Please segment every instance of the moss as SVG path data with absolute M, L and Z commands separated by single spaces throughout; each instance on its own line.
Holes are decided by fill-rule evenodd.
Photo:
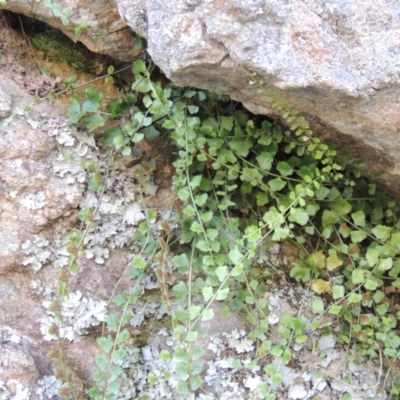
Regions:
M 28 36 L 34 47 L 43 52 L 46 59 L 53 62 L 66 62 L 75 69 L 92 74 L 98 73 L 99 69 L 103 69 L 102 64 L 109 63 L 108 57 L 95 54 L 90 51 L 81 43 L 75 43 L 60 31 L 53 28 L 44 22 L 31 17 L 7 11 L 5 17 L 14 30 L 21 31 Z
M 33 44 L 36 48 L 44 53 L 45 58 L 53 62 L 66 62 L 75 69 L 92 74 L 98 74 L 102 56 L 94 55 L 81 44 L 79 43 L 75 43 L 59 31 L 53 29 L 49 29 L 43 32 L 33 33 L 30 38 Z

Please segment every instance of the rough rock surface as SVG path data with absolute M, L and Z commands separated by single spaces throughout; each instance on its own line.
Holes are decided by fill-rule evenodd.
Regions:
M 154 61 L 173 81 L 184 86 L 195 86 L 230 95 L 256 113 L 271 113 L 271 109 L 249 84 L 243 68 L 258 73 L 259 77 L 289 100 L 310 119 L 314 129 L 330 141 L 338 143 L 343 149 L 352 150 L 355 157 L 365 157 L 368 161 L 367 172 L 385 172 L 381 180 L 394 193 L 400 196 L 400 137 L 399 133 L 400 119 L 400 7 L 397 0 L 360 0 L 356 1 L 286 0 L 267 1 L 263 0 L 178 0 L 174 1 L 144 0 L 117 0 L 120 13 L 131 28 L 148 39 L 148 50 Z
M 76 221 L 76 209 L 82 199 L 84 186 L 78 182 L 68 183 L 67 178 L 55 174 L 59 142 L 51 134 L 55 132 L 64 134 L 64 138 L 68 137 L 66 124 L 55 117 L 62 115 L 61 106 L 45 102 L 35 107 L 33 112 L 28 113 L 22 109 L 32 103 L 33 97 L 29 95 L 3 70 L 0 79 L 9 108 L 0 120 L 0 199 L 0 296 L 2 300 L 0 306 L 0 398 L 30 399 L 37 400 L 49 399 L 50 387 L 56 383 L 48 378 L 52 373 L 52 364 L 47 355 L 49 345 L 43 341 L 41 330 L 41 320 L 47 316 L 42 304 L 44 294 L 50 295 L 51 291 L 47 286 L 54 286 L 58 269 L 47 268 L 45 273 L 38 270 L 44 265 L 50 264 L 54 259 L 54 254 L 46 247 L 50 239 L 59 238 L 65 228 L 71 229 L 71 223 Z M 64 252 L 61 256 L 64 260 L 68 254 Z
M 7 131 L 0 134 L 0 189 L 2 193 L 0 204 L 0 223 L 2 227 L 0 234 L 0 273 L 3 273 L 23 260 L 17 258 L 21 256 L 20 246 L 33 234 L 45 231 L 49 224 L 68 213 L 71 208 L 76 208 L 82 197 L 82 188 L 77 185 L 65 186 L 62 178 L 55 176 L 49 166 L 54 160 L 55 154 L 51 151 L 55 149 L 56 144 L 41 127 L 44 117 L 39 114 L 36 118 L 13 118 Z M 22 97 L 20 88 L 11 80 L 2 80 L 8 84 L 9 92 L 19 93 L 20 100 L 25 99 L 26 104 L 33 100 L 28 96 Z M 46 118 L 52 117 L 46 114 Z
M 49 328 L 55 317 L 50 306 L 52 300 L 56 299 L 58 273 L 67 269 L 69 255 L 66 245 L 73 226 L 78 227 L 77 207 L 97 208 L 93 223 L 85 236 L 84 245 L 76 261 L 80 271 L 68 281 L 69 294 L 60 306 L 63 320 L 58 330 L 66 346 L 67 361 L 74 374 L 74 382 L 83 382 L 90 387 L 90 376 L 96 366 L 94 359 L 100 352 L 95 340 L 101 334 L 99 324 L 104 318 L 105 305 L 119 280 L 121 291 L 133 285 L 127 277 L 120 280 L 127 266 L 137 255 L 139 247 L 131 237 L 144 217 L 144 207 L 138 200 L 134 169 L 129 167 L 133 158 L 125 157 L 116 158 L 110 171 L 109 153 L 103 148 L 99 148 L 92 136 L 69 125 L 63 116 L 65 112 L 59 99 L 55 102 L 45 101 L 27 111 L 33 100 L 26 92 L 31 92 L 33 85 L 25 85 L 24 80 L 34 82 L 34 87 L 47 86 L 43 79 L 36 79 L 23 69 L 13 69 L 4 55 L 0 60 L 0 83 L 4 89 L 5 110 L 0 119 L 0 168 L 0 318 L 0 399 L 27 400 L 43 400 L 56 399 L 61 383 L 53 374 L 53 365 L 47 354 L 55 338 Z M 152 262 L 141 284 L 145 295 L 132 305 L 132 317 L 129 321 L 133 344 L 129 346 L 121 366 L 125 372 L 121 377 L 121 388 L 116 400 L 139 398 L 146 391 L 150 398 L 195 399 L 194 395 L 178 397 L 175 391 L 176 380 L 167 381 L 162 375 L 154 385 L 149 385 L 149 377 L 162 371 L 176 376 L 177 359 L 166 365 L 159 353 L 163 348 L 173 353 L 179 345 L 168 328 L 165 303 L 161 303 L 155 271 L 156 263 Z M 278 398 L 296 399 L 315 394 L 322 399 L 341 399 L 345 391 L 354 394 L 353 398 L 384 399 L 377 395 L 375 383 L 380 374 L 375 362 L 361 367 L 344 363 L 345 354 L 336 351 L 334 335 L 314 337 L 322 358 L 312 360 L 306 346 L 296 349 L 296 367 L 276 366 L 285 378 Z M 256 343 L 248 337 L 243 314 L 223 319 L 217 311 L 221 307 L 214 304 L 215 320 L 202 323 L 206 339 L 200 345 L 208 348 L 203 369 L 205 386 L 210 388 L 210 395 L 198 397 L 204 399 L 234 398 L 239 400 L 260 398 L 255 389 L 262 379 L 257 368 L 238 374 L 232 373 L 233 361 L 239 357 L 245 363 L 255 356 Z M 164 187 L 156 195 L 147 193 L 159 216 L 149 222 L 155 236 L 160 237 L 161 222 L 170 219 L 171 193 Z M 271 309 L 280 316 L 286 311 L 294 315 L 301 309 L 292 292 L 285 289 L 265 295 Z M 102 196 L 86 189 L 94 163 L 105 179 L 105 190 Z M 326 376 L 340 377 L 352 375 L 352 387 L 338 381 L 329 389 L 325 380 L 315 374 L 325 367 Z M 167 285 L 172 286 L 182 277 L 175 274 L 173 263 L 168 258 L 165 268 Z M 222 384 L 215 387 L 215 379 L 222 380 Z M 11 78 L 19 70 L 22 76 Z M 14 42 L 9 48 L 19 48 Z M 309 305 L 314 298 L 307 297 Z M 151 193 L 157 185 L 153 183 Z M 311 361 L 315 369 L 309 367 Z
M 94 193 L 86 190 L 90 174 L 85 168 L 94 163 L 104 174 L 109 163 L 109 155 L 105 149 L 99 150 L 93 136 L 78 130 L 65 120 L 66 104 L 62 97 L 54 101 L 44 100 L 32 107 L 35 98 L 27 93 L 37 94 L 46 83 L 26 66 L 19 65 L 10 51 L 19 47 L 20 43 L 13 35 L 14 42 L 8 42 L 0 59 L 0 76 L 2 113 L 0 119 L 0 278 L 0 399 L 41 400 L 56 398 L 61 383 L 53 374 L 54 363 L 48 356 L 49 349 L 56 339 L 49 329 L 55 318 L 48 305 L 57 297 L 57 276 L 62 268 L 67 269 L 69 257 L 66 246 L 73 227 L 81 227 L 77 215 L 79 206 L 96 207 L 98 200 Z M 100 352 L 95 340 L 99 333 L 96 328 L 104 317 L 105 305 L 119 282 L 119 291 L 127 289 L 132 283 L 130 279 L 120 279 L 128 264 L 135 256 L 139 246 L 132 242 L 132 236 L 139 222 L 145 218 L 142 208 L 137 201 L 135 191 L 136 184 L 132 177 L 132 169 L 126 166 L 133 159 L 116 159 L 116 168 L 108 174 L 107 186 L 95 221 L 85 237 L 85 245 L 78 258 L 79 274 L 71 277 L 68 286 L 69 293 L 61 309 L 64 322 L 60 327 L 60 335 L 68 343 L 67 358 L 77 384 L 91 385 L 91 375 L 96 367 L 95 357 Z M 136 306 L 132 326 L 142 329 L 140 325 L 150 316 L 160 320 L 166 313 L 165 307 L 159 306 L 159 295 L 149 304 L 142 302 Z M 162 198 L 153 197 L 154 206 L 162 212 L 171 205 L 171 194 L 165 186 Z M 135 364 L 145 383 L 147 379 L 140 361 L 141 355 L 138 351 L 130 362 Z M 154 289 L 158 286 L 154 273 L 143 281 L 146 288 Z M 157 333 L 145 331 L 139 339 L 147 343 L 148 336 Z M 127 378 L 128 383 L 136 394 L 135 382 Z M 160 229 L 157 221 L 153 222 L 154 229 Z M 148 369 L 154 368 L 149 361 Z
M 1 84 L 0 85 L 0 118 L 4 118 L 8 116 L 11 109 L 11 97 L 7 92 L 2 89 Z
M 0 7 L 14 12 L 38 19 L 62 31 L 74 41 L 80 41 L 93 52 L 107 55 L 123 61 L 132 61 L 139 52 L 134 50 L 135 38 L 129 32 L 128 28 L 119 15 L 116 7 L 114 1 L 104 0 L 88 1 L 86 0 L 54 2 L 55 8 L 58 3 L 58 8 L 54 12 L 46 6 L 44 1 L 16 0 L 7 0 L 6 5 Z M 71 11 L 70 22 L 66 24 L 54 13 L 65 15 L 69 9 Z M 74 30 L 80 23 L 87 23 L 87 28 L 83 30 L 80 36 L 76 36 Z

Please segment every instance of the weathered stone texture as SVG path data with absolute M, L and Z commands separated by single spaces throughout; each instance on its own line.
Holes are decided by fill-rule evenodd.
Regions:
M 400 195 L 400 135 L 400 3 L 396 0 L 328 0 L 254 0 L 179 0 L 175 1 L 143 0 L 116 0 L 122 16 L 133 29 L 147 38 L 149 52 L 153 59 L 170 78 L 178 84 L 199 87 L 230 95 L 256 113 L 272 113 L 267 103 L 248 86 L 248 79 L 243 68 L 256 73 L 270 86 L 294 103 L 296 107 L 310 118 L 314 129 L 326 127 L 324 131 L 319 131 L 327 140 L 339 143 L 356 154 L 368 157 L 368 171 L 384 171 L 383 181 L 393 193 Z
M 147 39 L 149 52 L 153 59 L 172 80 L 183 86 L 195 86 L 226 94 L 242 102 L 253 112 L 271 114 L 272 110 L 248 83 L 244 68 L 256 73 L 270 86 L 294 103 L 299 110 L 309 117 L 315 130 L 329 141 L 341 144 L 347 150 L 350 146 L 355 156 L 362 155 L 368 159 L 367 172 L 384 172 L 381 182 L 395 194 L 400 195 L 400 184 L 397 179 L 400 172 L 400 103 L 400 4 L 395 0 L 322 1 L 318 0 L 230 0 L 226 1 L 216 0 L 124 0 L 87 2 L 83 0 L 62 3 L 61 10 L 72 10 L 71 23 L 65 26 L 43 3 L 24 0 L 9 0 L 4 8 L 40 19 L 61 30 L 74 40 L 79 40 L 95 52 L 106 54 L 121 60 L 133 60 L 138 52 L 133 49 L 134 39 L 125 28 L 129 25 L 135 31 Z M 88 23 L 88 27 L 79 38 L 74 35 L 74 27 L 84 21 Z M 0 105 L 0 114 L 5 115 L 10 107 L 5 98 Z M 107 34 L 99 41 L 94 40 L 102 29 Z M 327 127 L 323 132 L 317 129 L 322 126 Z
M 86 1 L 88 0 L 70 0 L 59 2 L 61 13 L 71 9 L 72 14 L 70 18 L 70 23 L 64 25 L 59 17 L 55 16 L 51 9 L 45 6 L 44 1 L 16 0 L 8 0 L 5 6 L 0 7 L 18 13 L 41 20 L 54 27 L 62 31 L 75 42 L 80 41 L 93 52 L 107 55 L 123 61 L 132 61 L 139 52 L 134 49 L 135 39 L 129 32 L 126 25 L 119 15 L 114 1 L 106 0 Z M 83 30 L 81 36 L 76 36 L 74 31 L 76 26 L 83 22 L 87 22 L 87 28 Z M 103 32 L 104 36 L 100 33 Z
M 17 395 L 18 391 L 17 385 L 21 384 L 24 386 L 30 386 L 35 384 L 39 377 L 39 375 L 32 357 L 23 347 L 15 343 L 10 342 L 8 343 L 3 343 L 0 349 L 0 359 L 2 360 L 0 368 L 0 377 L 4 378 L 4 372 L 6 371 L 7 380 L 6 385 L 7 390 L 13 395 Z
M 60 103 L 52 103 L 45 101 L 34 107 L 30 113 L 22 112 L 20 108 L 32 104 L 33 97 L 26 93 L 2 70 L 0 80 L 9 109 L 0 120 L 0 299 L 0 397 L 39 400 L 48 398 L 44 389 L 38 386 L 37 380 L 53 373 L 51 362 L 47 356 L 49 344 L 43 341 L 41 329 L 46 312 L 42 304 L 43 298 L 33 290 L 32 282 L 41 282 L 48 296 L 52 293 L 49 287 L 54 287 L 58 270 L 53 268 L 47 268 L 45 272 L 38 270 L 55 259 L 51 254 L 58 246 L 47 241 L 67 228 L 71 229 L 71 220 L 75 223 L 78 204 L 81 202 L 85 186 L 78 182 L 70 182 L 67 174 L 56 174 L 56 166 L 60 164 L 59 155 L 60 140 L 71 140 L 70 130 L 62 116 L 65 112 Z M 89 358 L 87 351 L 83 358 Z M 32 269 L 35 264 L 38 268 Z M 9 119 L 3 118 L 9 115 Z
M 11 109 L 11 102 L 12 104 L 11 97 L 2 87 L 0 83 L 0 118 L 4 118 L 8 116 Z
M 49 223 L 66 214 L 72 208 L 77 207 L 82 197 L 83 188 L 78 185 L 72 185 L 66 186 L 62 178 L 53 175 L 51 164 L 54 160 L 55 140 L 49 137 L 47 133 L 39 129 L 40 123 L 40 118 L 16 118 L 12 120 L 7 132 L 3 130 L 0 135 L 0 224 L 2 228 L 0 232 L 0 275 L 22 261 L 20 247 L 32 235 L 46 230 Z M 9 93 L 21 94 L 21 90 L 11 81 L 3 78 L 3 82 L 7 82 Z M 30 104 L 31 98 L 26 95 L 24 104 Z

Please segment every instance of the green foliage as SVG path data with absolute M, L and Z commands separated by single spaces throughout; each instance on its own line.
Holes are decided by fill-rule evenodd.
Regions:
M 398 327 L 399 312 L 394 299 L 400 288 L 400 241 L 399 205 L 378 190 L 332 148 L 313 136 L 307 121 L 286 101 L 267 88 L 252 75 L 252 82 L 283 118 L 275 121 L 252 116 L 242 108 L 232 110 L 222 97 L 202 91 L 184 90 L 171 84 L 165 87 L 153 81 L 145 63 L 137 60 L 132 69 L 135 78 L 131 92 L 106 105 L 102 93 L 91 87 L 86 89 L 83 98 L 71 97 L 68 113 L 69 122 L 83 125 L 91 132 L 103 126 L 109 118 L 118 119 L 121 123 L 105 131 L 102 140 L 105 145 L 128 156 L 133 146 L 144 138 L 152 139 L 159 136 L 172 139 L 180 154 L 173 163 L 177 173 L 173 179 L 173 189 L 177 197 L 176 208 L 180 234 L 175 245 L 172 262 L 182 276 L 197 276 L 196 281 L 182 279 L 170 289 L 165 281 L 166 256 L 171 252 L 168 232 L 167 239 L 154 237 L 149 227 L 149 218 L 140 224 L 134 238 L 146 256 L 137 258 L 126 273 L 132 280 L 132 290 L 112 300 L 121 311 L 107 316 L 108 334 L 97 341 L 104 352 L 97 359 L 98 370 L 94 376 L 96 387 L 89 392 L 94 399 L 112 399 L 119 390 L 118 377 L 123 373 L 119 366 L 125 355 L 130 336 L 126 326 L 130 316 L 128 307 L 140 297 L 140 281 L 146 271 L 148 260 L 154 259 L 159 263 L 156 271 L 162 300 L 171 314 L 174 337 L 179 346 L 173 354 L 163 353 L 166 362 L 176 361 L 177 393 L 190 394 L 202 386 L 201 349 L 196 344 L 201 333 L 199 322 L 214 318 L 212 303 L 218 301 L 224 304 L 223 313 L 245 311 L 253 329 L 248 336 L 258 342 L 257 354 L 258 360 L 267 355 L 277 358 L 284 366 L 290 362 L 294 346 L 307 342 L 307 319 L 286 313 L 280 320 L 277 330 L 281 339 L 277 343 L 267 339 L 271 328 L 265 321 L 269 311 L 264 297 L 271 272 L 258 258 L 259 251 L 267 252 L 273 244 L 289 241 L 299 246 L 299 258 L 289 270 L 290 277 L 308 285 L 319 296 L 325 296 L 325 302 L 318 298 L 311 306 L 316 318 L 310 328 L 321 333 L 330 332 L 322 317 L 336 316 L 341 342 L 354 344 L 357 357 L 378 357 L 378 344 L 388 358 L 397 359 L 400 346 Z M 259 385 L 260 398 L 272 399 L 283 378 L 276 364 L 270 363 L 262 367 L 272 383 Z M 88 188 L 94 192 L 104 190 L 101 175 L 94 170 Z M 79 217 L 89 225 L 93 217 L 83 209 Z M 180 305 L 172 307 L 171 297 Z M 158 377 L 149 376 L 150 385 Z M 146 175 L 146 165 L 141 170 Z
M 82 21 L 76 26 L 74 31 L 76 36 L 80 36 L 82 33 L 87 27 L 87 23 L 86 21 Z
M 51 10 L 54 16 L 60 18 L 60 19 L 65 26 L 69 24 L 70 23 L 70 19 L 72 15 L 72 11 L 69 9 L 62 8 L 60 3 L 52 1 L 53 0 L 43 0 L 43 4 Z
M 143 258 L 138 258 L 133 262 L 132 267 L 135 271 L 135 280 L 132 284 L 131 290 L 127 293 L 125 292 L 113 298 L 113 303 L 119 307 L 120 311 L 107 316 L 106 320 L 108 329 L 112 334 L 100 337 L 97 341 L 103 352 L 96 357 L 97 370 L 92 376 L 97 385 L 88 392 L 93 399 L 112 399 L 116 397 L 120 390 L 120 385 L 118 381 L 119 376 L 124 372 L 121 366 L 127 356 L 127 348 L 130 338 L 130 332 L 124 327 L 132 317 L 132 312 L 129 307 L 133 303 L 137 301 L 141 293 L 140 283 L 147 264 Z M 140 264 L 140 271 L 135 267 Z

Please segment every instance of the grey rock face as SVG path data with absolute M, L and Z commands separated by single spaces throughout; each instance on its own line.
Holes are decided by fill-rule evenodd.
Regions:
M 0 82 L 0 118 L 4 118 L 8 116 L 10 112 L 11 108 L 11 97 L 2 87 Z
M 2 343 L 0 347 L 0 356 L 2 360 L 2 365 L 0 369 L 0 374 L 1 380 L 4 385 L 2 389 L 3 394 L 7 391 L 9 395 L 14 395 L 14 398 L 30 398 L 21 396 L 29 396 L 30 394 L 28 387 L 34 384 L 38 380 L 39 376 L 37 369 L 36 371 L 34 360 L 27 350 L 15 343 L 10 342 L 8 343 Z M 18 336 L 16 340 L 20 341 L 21 340 Z
M 200 1 L 178 0 L 173 2 L 157 0 L 117 0 L 119 10 L 130 27 L 148 39 L 148 50 L 154 61 L 172 80 L 181 85 L 201 87 L 225 94 L 243 102 L 254 113 L 272 113 L 271 109 L 262 97 L 249 87 L 244 68 L 257 74 L 269 86 L 289 100 L 308 117 L 314 130 L 328 140 L 347 150 L 352 150 L 355 157 L 365 157 L 368 161 L 367 172 L 384 172 L 382 182 L 395 194 L 400 195 L 400 138 L 399 134 L 400 120 L 400 5 L 397 0 L 331 0 L 327 1 L 313 0 L 206 0 Z M 140 17 L 134 10 L 141 10 Z
M 65 131 L 66 141 L 68 136 L 66 122 L 61 123 L 49 116 L 43 117 L 39 107 L 33 115 L 11 119 L 9 127 L 0 130 L 0 192 L 2 193 L 0 203 L 0 222 L 2 226 L 0 233 L 0 275 L 21 262 L 20 246 L 32 235 L 46 230 L 49 223 L 53 222 L 62 216 L 67 216 L 71 208 L 76 208 L 82 197 L 83 185 L 75 184 L 67 185 L 67 179 L 60 176 L 55 176 L 49 165 L 56 164 L 56 141 L 50 136 L 53 131 Z M 10 96 L 18 97 L 18 101 L 23 101 L 23 105 L 29 104 L 33 99 L 29 96 L 23 95 L 21 89 L 11 80 L 2 77 L 3 82 L 7 82 L 8 92 Z
M 86 135 L 76 133 L 63 116 L 65 112 L 61 102 L 52 103 L 45 101 L 33 107 L 29 113 L 22 110 L 32 103 L 33 97 L 24 92 L 3 70 L 0 77 L 5 99 L 10 99 L 9 118 L 0 117 L 0 232 L 0 338 L 0 398 L 43 400 L 51 398 L 56 395 L 61 383 L 53 375 L 53 364 L 47 355 L 50 344 L 45 336 L 47 324 L 51 322 L 44 306 L 44 298 L 48 301 L 55 295 L 50 287 L 56 282 L 57 269 L 68 264 L 69 255 L 65 248 L 65 229 L 71 229 L 76 220 L 77 208 L 81 201 L 85 190 L 85 171 L 82 165 L 82 160 L 94 145 L 94 139 Z M 76 355 L 71 364 L 78 365 L 81 356 L 84 360 L 93 359 L 96 349 L 93 344 Z M 79 152 L 74 159 L 70 153 Z M 98 306 L 93 300 L 89 305 Z M 40 270 L 47 265 L 46 272 Z M 50 268 L 50 263 L 57 268 Z M 67 166 L 65 159 L 70 161 Z

